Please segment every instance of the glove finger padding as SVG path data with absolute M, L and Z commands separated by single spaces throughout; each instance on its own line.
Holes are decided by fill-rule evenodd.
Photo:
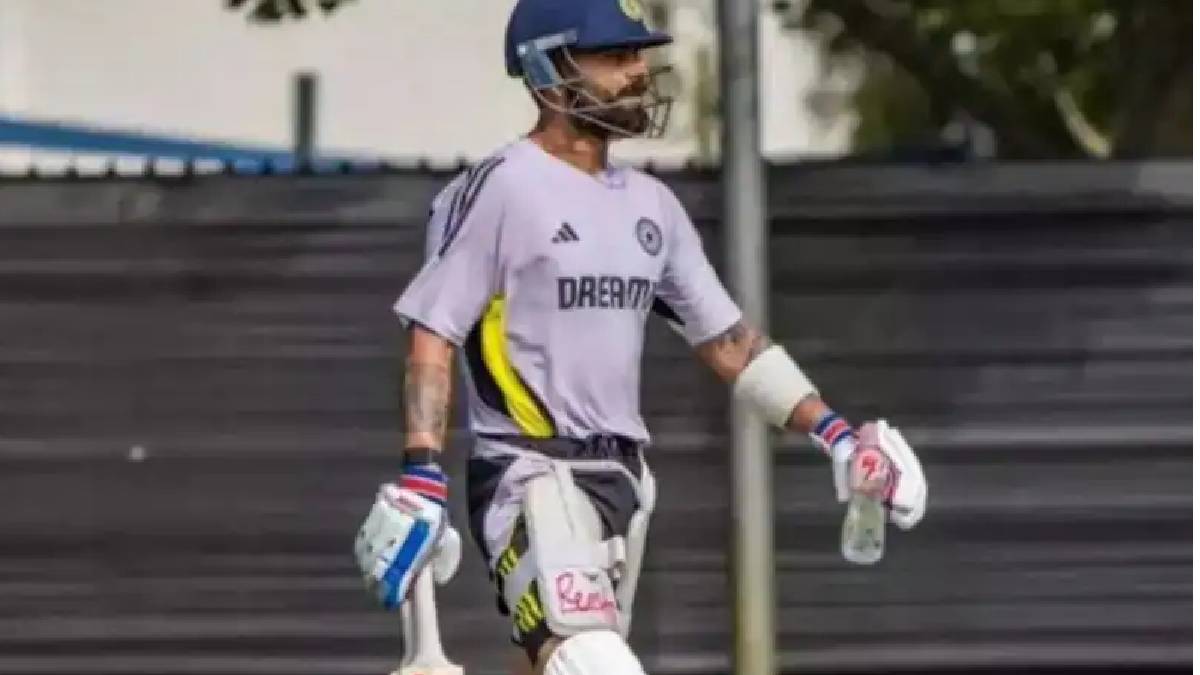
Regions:
M 461 537 L 454 527 L 447 525 L 446 529 L 441 538 L 431 563 L 434 581 L 439 585 L 445 585 L 454 576 L 461 561 Z
M 926 509 L 928 487 L 921 464 L 915 453 L 897 429 L 890 427 L 885 420 L 880 420 L 874 424 L 878 439 L 878 445 L 891 461 L 895 475 L 894 491 L 885 504 L 888 508 L 891 521 L 904 531 L 910 529 L 922 520 Z
M 359 567 L 370 591 L 386 609 L 396 609 L 408 594 L 418 574 L 433 554 L 448 528 L 444 509 L 440 504 L 392 484 L 382 485 L 356 540 L 355 551 Z M 461 547 L 455 534 L 456 544 L 448 556 L 456 569 Z

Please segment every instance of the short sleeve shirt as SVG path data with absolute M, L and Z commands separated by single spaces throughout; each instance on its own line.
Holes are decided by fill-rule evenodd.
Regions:
M 739 320 L 740 313 L 705 256 L 697 231 L 676 196 L 660 181 L 631 168 L 611 168 L 598 177 L 584 173 L 525 139 L 510 145 L 453 180 L 434 200 L 429 227 L 426 262 L 394 306 L 404 320 L 416 322 L 461 347 L 470 391 L 470 424 L 475 433 L 584 437 L 597 433 L 616 434 L 647 442 L 649 436 L 639 410 L 640 371 L 647 316 L 652 309 L 668 317 L 692 346 L 717 336 Z

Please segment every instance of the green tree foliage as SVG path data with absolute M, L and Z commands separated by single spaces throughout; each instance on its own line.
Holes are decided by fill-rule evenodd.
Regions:
M 326 15 L 355 0 L 225 0 L 226 7 L 231 10 L 246 13 L 247 19 L 256 23 L 273 24 L 278 23 L 286 19 L 303 19 L 309 17 L 316 9 Z
M 847 104 L 861 116 L 855 140 L 858 150 L 873 150 L 935 138 L 951 121 L 967 116 L 991 128 L 1000 156 L 1020 158 L 1182 156 L 1191 155 L 1191 3 L 1187 0 L 808 0 L 775 3 L 788 27 L 810 31 L 826 45 L 831 74 L 850 62 L 862 67 L 863 78 Z

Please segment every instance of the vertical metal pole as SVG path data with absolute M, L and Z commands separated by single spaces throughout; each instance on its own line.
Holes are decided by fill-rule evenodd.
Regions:
M 293 121 L 294 159 L 299 164 L 310 164 L 314 157 L 316 138 L 316 117 L 317 79 L 315 74 L 306 72 L 297 74 L 294 81 L 293 102 Z
M 718 0 L 721 66 L 722 155 L 724 203 L 724 237 L 731 290 L 749 320 L 766 332 L 768 326 L 766 230 L 764 208 L 763 162 L 760 145 L 758 0 Z M 731 426 L 731 465 L 734 668 L 736 675 L 772 675 L 776 672 L 772 452 L 767 428 L 751 410 L 733 400 Z

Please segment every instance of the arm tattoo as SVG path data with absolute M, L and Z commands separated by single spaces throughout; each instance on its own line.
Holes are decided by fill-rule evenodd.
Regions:
M 450 375 L 446 366 L 409 361 L 405 384 L 405 405 L 406 431 L 410 440 L 415 434 L 432 435 L 438 442 L 438 448 L 444 444 L 450 401 Z
M 771 342 L 769 338 L 743 321 L 739 321 L 730 328 L 716 337 L 713 341 L 716 350 L 730 360 L 737 361 L 739 368 L 743 368 L 757 356 L 771 346 Z
M 743 321 L 739 321 L 726 331 L 701 346 L 701 352 L 710 366 L 726 379 L 732 380 L 756 357 L 773 344 L 768 337 Z

